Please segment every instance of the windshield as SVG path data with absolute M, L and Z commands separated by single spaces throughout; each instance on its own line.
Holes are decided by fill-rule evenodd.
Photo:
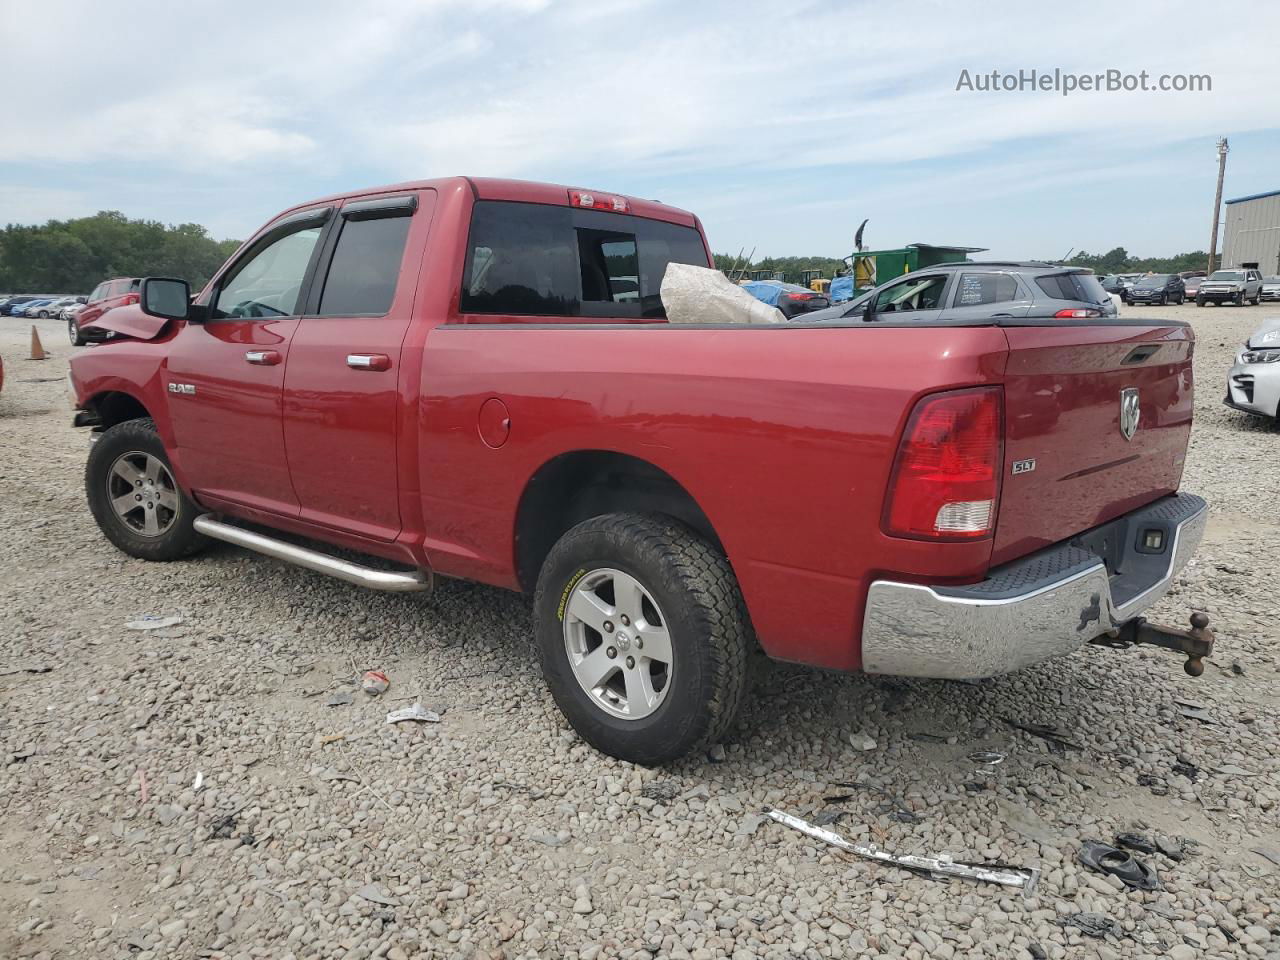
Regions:
M 1163 287 L 1168 281 L 1168 275 L 1156 275 L 1158 276 L 1145 277 L 1138 281 L 1138 286 L 1145 287 Z
M 1243 271 L 1233 270 L 1220 270 L 1215 272 L 1207 279 L 1218 281 L 1240 281 L 1244 280 L 1245 276 Z

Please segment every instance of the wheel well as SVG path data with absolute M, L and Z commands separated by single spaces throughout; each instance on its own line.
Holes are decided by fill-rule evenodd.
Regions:
M 120 392 L 107 392 L 96 396 L 90 402 L 90 407 L 97 415 L 100 427 L 104 429 L 129 420 L 144 418 L 152 416 L 139 400 L 128 394 Z
M 607 451 L 578 451 L 558 456 L 542 466 L 527 483 L 517 512 L 515 536 L 515 563 L 522 590 L 532 594 L 543 562 L 556 541 L 570 528 L 584 520 L 613 512 L 664 513 L 687 524 L 723 552 L 723 548 L 710 522 L 693 497 L 668 473 L 642 459 Z

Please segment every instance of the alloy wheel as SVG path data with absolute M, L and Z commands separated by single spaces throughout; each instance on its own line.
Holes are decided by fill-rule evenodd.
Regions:
M 612 716 L 626 720 L 641 720 L 660 708 L 670 688 L 674 661 L 667 622 L 649 590 L 633 576 L 616 569 L 601 567 L 578 578 L 567 601 L 563 625 L 566 654 L 576 681 L 598 707 Z
M 158 457 L 139 451 L 124 453 L 116 459 L 107 475 L 107 492 L 108 500 L 117 518 L 135 535 L 146 537 L 159 537 L 169 530 L 177 518 L 180 503 L 176 485 L 168 468 Z

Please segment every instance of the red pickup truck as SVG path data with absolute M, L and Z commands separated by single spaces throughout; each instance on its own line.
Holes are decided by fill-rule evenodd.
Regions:
M 1190 559 L 1207 519 L 1204 500 L 1178 491 L 1192 418 L 1192 333 L 1184 323 L 1110 318 L 912 322 L 909 311 L 836 322 L 751 325 L 666 322 L 660 289 L 668 263 L 712 264 L 697 217 L 652 201 L 542 184 L 454 177 L 320 199 L 283 212 L 247 241 L 193 300 L 183 280 L 144 279 L 139 304 L 114 309 L 96 322 L 113 336 L 71 360 L 77 424 L 94 428 L 86 475 L 88 503 L 105 536 L 132 557 L 175 561 L 216 538 L 380 590 L 428 590 L 438 574 L 532 593 L 541 667 L 556 702 L 583 737 L 602 751 L 645 764 L 664 762 L 723 735 L 745 696 L 750 652 L 837 670 L 948 678 L 988 677 L 1095 643 L 1153 642 L 1184 652 L 1194 673 L 1213 642 L 1201 613 L 1188 631 L 1154 626 L 1140 617 Z

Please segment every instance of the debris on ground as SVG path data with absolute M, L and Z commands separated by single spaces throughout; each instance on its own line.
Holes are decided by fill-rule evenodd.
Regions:
M 1174 701 L 1181 716 L 1204 723 L 1213 723 L 1214 721 L 1208 707 L 1197 702 L 1178 699 Z
M 1280 851 L 1267 847 L 1259 846 L 1250 848 L 1251 852 L 1261 856 L 1275 864 L 1280 866 Z
M 438 723 L 441 719 L 437 713 L 427 709 L 420 703 L 415 703 L 409 706 L 387 713 L 386 724 L 394 724 L 409 721 L 432 723 Z
M 197 771 L 192 786 L 192 792 L 198 792 L 204 784 L 204 776 L 201 771 Z
M 369 670 L 364 673 L 361 679 L 361 689 L 370 696 L 378 696 L 387 691 L 390 685 L 389 679 L 384 672 L 376 670 Z
M 1176 862 L 1183 860 L 1186 855 L 1185 845 L 1180 841 L 1174 838 L 1157 837 L 1155 843 L 1157 850 L 1166 857 Z
M 1159 879 L 1154 869 L 1125 850 L 1095 841 L 1086 840 L 1082 843 L 1078 858 L 1079 862 L 1097 872 L 1115 877 L 1130 888 L 1144 890 L 1156 890 L 1161 888 Z
M 1184 757 L 1179 756 L 1171 768 L 1171 772 L 1177 775 L 1182 776 L 1194 783 L 1199 779 L 1200 773 L 1199 767 Z
M 332 692 L 329 697 L 324 701 L 324 705 L 330 707 L 344 706 L 353 703 L 354 697 L 353 693 L 348 690 L 340 690 Z
M 1038 868 L 1019 868 L 1001 864 L 976 864 L 954 861 L 944 857 L 927 857 L 909 854 L 896 855 L 869 845 L 852 843 L 839 835 L 777 809 L 769 809 L 769 817 L 806 835 L 863 858 L 894 866 L 935 879 L 942 877 L 955 877 L 1022 888 L 1025 894 L 1031 894 L 1038 880 L 1040 872 Z
M 1125 832 L 1116 835 L 1116 846 L 1149 855 L 1157 852 L 1156 844 L 1139 833 Z
M 655 780 L 643 784 L 640 791 L 641 797 L 661 803 L 668 804 L 674 801 L 680 795 L 681 787 L 677 782 L 668 780 Z
M 1150 774 L 1138 774 L 1136 780 L 1138 785 L 1148 787 L 1153 795 L 1158 796 L 1164 796 L 1168 794 L 1169 790 L 1167 783 L 1163 778 Z
M 398 906 L 401 901 L 386 893 L 380 884 L 368 884 L 356 891 L 355 895 L 369 902 L 384 906 Z
M 53 670 L 53 666 L 45 664 L 28 664 L 0 671 L 0 677 L 16 675 L 22 673 L 32 674 L 36 675 L 49 673 Z
M 210 839 L 229 839 L 232 835 L 235 829 L 237 823 L 235 814 L 229 814 L 219 819 L 211 826 Z
M 1006 716 L 1000 716 L 1000 720 L 1009 726 L 1045 740 L 1050 746 L 1051 751 L 1059 755 L 1063 755 L 1067 749 L 1078 751 L 1083 750 L 1082 746 L 1064 737 L 1055 726 L 1018 721 Z
M 1073 927 L 1085 935 L 1096 938 L 1104 938 L 1109 935 L 1118 935 L 1120 928 L 1116 922 L 1104 914 L 1091 912 L 1081 912 L 1061 918 L 1056 922 L 1065 927 Z
M 977 751 L 967 755 L 967 759 L 971 762 L 981 765 L 990 766 L 994 766 L 1003 762 L 1006 758 L 1005 754 L 993 751 Z
M 877 746 L 876 740 L 872 737 L 864 733 L 858 732 L 853 732 L 848 735 L 848 739 L 851 746 L 855 749 L 864 752 L 875 750 Z
M 850 789 L 871 791 L 881 797 L 883 802 L 870 811 L 877 816 L 889 816 L 899 822 L 913 823 L 921 819 L 901 799 L 889 791 L 873 784 L 857 781 L 853 782 L 835 782 L 834 786 Z M 845 794 L 826 798 L 824 802 L 831 804 L 847 802 L 853 798 L 853 794 Z
M 173 616 L 161 617 L 149 615 L 125 623 L 127 629 L 138 631 L 148 631 L 162 629 L 178 625 L 184 622 L 184 618 L 180 616 Z

